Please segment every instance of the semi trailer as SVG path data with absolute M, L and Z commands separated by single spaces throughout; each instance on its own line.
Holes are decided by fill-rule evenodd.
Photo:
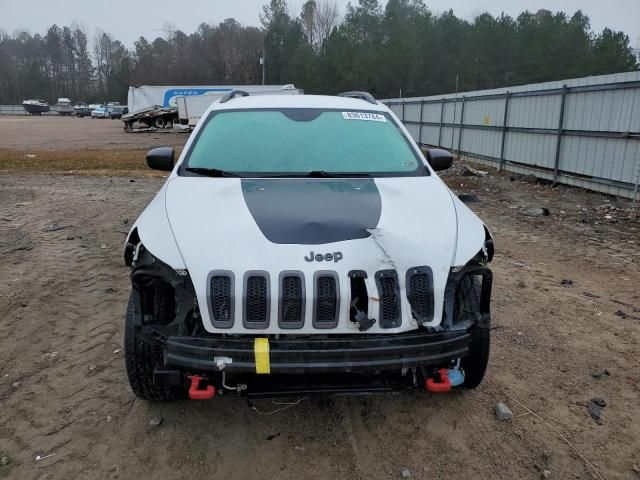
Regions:
M 253 95 L 300 92 L 294 85 L 257 85 L 235 86 L 150 86 L 129 86 L 128 99 L 128 108 L 129 114 L 123 116 L 124 128 L 129 131 L 137 124 L 144 128 L 171 128 L 174 123 L 190 124 L 194 125 L 209 105 L 229 92 L 236 90 L 242 90 Z M 184 117 L 180 116 L 179 108 L 181 104 Z

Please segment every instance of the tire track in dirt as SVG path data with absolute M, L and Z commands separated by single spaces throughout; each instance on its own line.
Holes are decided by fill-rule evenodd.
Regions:
M 101 243 L 92 227 L 104 219 L 104 205 L 96 202 L 79 203 L 65 191 L 47 191 L 43 194 L 38 191 L 31 192 L 33 208 L 23 217 L 25 229 L 32 232 L 34 247 L 29 253 L 30 264 L 36 267 L 31 276 L 43 285 L 51 286 L 55 293 L 38 294 L 27 301 L 31 304 L 44 304 L 39 317 L 30 318 L 24 326 L 24 335 L 15 336 L 18 342 L 44 345 L 57 354 L 50 366 L 40 363 L 21 369 L 22 389 L 27 390 L 30 399 L 20 411 L 23 418 L 28 420 L 44 413 L 43 405 L 35 405 L 37 397 L 61 393 L 67 384 L 84 385 L 73 398 L 65 402 L 49 429 L 40 440 L 38 447 L 41 451 L 56 449 L 63 444 L 70 449 L 66 431 L 75 423 L 92 425 L 106 388 L 92 388 L 94 380 L 90 376 L 103 374 L 114 361 L 113 350 L 120 343 L 117 338 L 119 322 L 111 316 L 118 299 L 109 299 L 107 294 L 115 291 L 113 287 L 117 274 L 109 264 L 112 258 L 100 248 Z M 13 429 L 13 435 L 27 450 L 36 451 L 36 446 Z M 98 334 L 93 341 L 87 331 L 111 324 L 111 328 Z M 52 384 L 54 391 L 43 392 L 39 384 Z M 113 370 L 121 386 L 121 373 L 118 365 Z M 58 226 L 65 226 L 71 219 L 75 224 L 57 231 Z M 85 221 L 88 215 L 94 219 L 89 222 Z M 31 423 L 32 428 L 38 429 L 39 425 Z M 42 322 L 45 317 L 56 319 Z M 66 382 L 60 382 L 61 375 L 65 377 Z M 67 461 L 74 457 L 70 451 Z M 13 327 L 15 322 L 10 321 L 8 326 Z

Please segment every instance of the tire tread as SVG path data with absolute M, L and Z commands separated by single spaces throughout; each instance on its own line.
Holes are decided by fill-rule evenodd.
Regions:
M 147 342 L 135 332 L 133 322 L 133 314 L 134 310 L 133 295 L 130 296 L 127 306 L 125 322 L 124 343 L 126 373 L 132 390 L 137 397 L 150 401 L 174 401 L 184 397 L 184 391 L 181 387 L 155 385 L 153 381 L 153 372 L 157 364 L 163 361 L 162 347 Z
M 465 380 L 463 386 L 469 389 L 473 389 L 479 386 L 483 379 L 486 371 L 490 353 L 490 325 L 485 325 L 475 324 L 470 330 L 471 338 L 471 342 L 468 356 L 461 360 L 461 365 L 465 374 Z M 458 316 L 464 312 L 477 316 L 480 312 L 480 292 L 481 286 L 477 278 L 468 276 L 463 279 L 456 295 L 456 308 Z

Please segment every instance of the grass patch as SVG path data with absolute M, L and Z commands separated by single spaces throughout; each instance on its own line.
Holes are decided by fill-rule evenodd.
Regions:
M 123 149 L 103 150 L 31 151 L 0 149 L 0 173 L 15 174 L 56 174 L 79 175 L 120 176 L 162 176 L 168 173 L 149 169 L 146 164 L 145 157 L 148 150 L 142 149 L 121 150 Z M 180 149 L 176 149 L 176 160 L 180 153 Z

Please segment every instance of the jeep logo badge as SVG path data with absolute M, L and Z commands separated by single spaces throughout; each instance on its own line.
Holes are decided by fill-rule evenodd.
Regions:
M 343 255 L 342 252 L 332 252 L 334 253 L 319 254 L 321 253 L 315 254 L 312 250 L 309 255 L 303 258 L 308 262 L 313 262 L 314 260 L 317 262 L 327 261 L 328 262 L 332 261 L 337 262 L 343 259 Z

